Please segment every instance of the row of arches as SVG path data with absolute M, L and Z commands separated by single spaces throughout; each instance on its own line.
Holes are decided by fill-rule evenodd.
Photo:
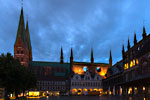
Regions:
M 100 88 L 99 89 L 95 88 L 94 89 L 90 88 L 91 89 L 83 88 L 85 89 L 77 88 L 79 89 L 73 88 L 71 91 L 73 95 L 81 95 L 82 94 L 87 95 L 89 91 L 90 92 L 94 91 L 97 92 L 102 92 L 104 90 Z

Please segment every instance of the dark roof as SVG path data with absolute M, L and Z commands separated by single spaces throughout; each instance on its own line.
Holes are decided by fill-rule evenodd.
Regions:
M 78 62 L 74 61 L 73 64 L 87 64 L 88 65 L 92 63 L 90 62 Z M 110 65 L 107 63 L 95 63 L 92 65 Z
M 143 42 L 144 41 L 150 39 L 150 34 L 148 35 L 147 35 L 145 39 L 143 39 L 138 42 L 137 43 L 137 44 L 132 46 L 130 49 L 131 50 L 132 50 L 136 47 L 142 44 Z M 125 51 L 125 54 L 129 53 L 128 52 L 128 51 L 129 50 Z
M 106 77 L 108 77 L 119 73 L 123 71 L 123 61 L 122 60 L 118 62 L 114 65 L 108 69 L 107 74 L 108 75 L 110 75 Z
M 143 46 L 139 51 L 137 56 L 139 57 L 147 53 L 148 52 L 150 52 L 150 39 L 146 41 L 144 45 L 143 43 Z
M 36 66 L 43 67 L 64 67 L 68 69 L 69 72 L 70 70 L 70 64 L 69 63 L 65 63 L 55 62 L 51 62 L 37 61 L 34 61 L 30 62 L 30 65 L 36 67 Z

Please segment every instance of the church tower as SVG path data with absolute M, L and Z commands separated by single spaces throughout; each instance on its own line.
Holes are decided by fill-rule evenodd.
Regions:
M 20 21 L 19 19 L 19 24 L 17 32 L 16 40 L 14 46 L 14 58 L 19 60 L 21 63 L 23 65 L 27 67 L 29 63 L 29 54 L 27 40 L 25 29 L 24 18 L 23 11 L 23 7 L 21 10 Z
M 28 23 L 27 21 L 27 26 L 25 30 L 24 16 L 23 13 L 23 8 L 21 8 L 21 12 L 20 17 L 18 28 L 15 42 L 14 47 L 14 58 L 19 60 L 21 64 L 25 66 L 26 67 L 30 66 L 29 65 L 29 61 L 31 60 L 32 62 L 32 51 L 30 38 L 29 33 Z M 31 58 L 30 56 L 31 54 Z

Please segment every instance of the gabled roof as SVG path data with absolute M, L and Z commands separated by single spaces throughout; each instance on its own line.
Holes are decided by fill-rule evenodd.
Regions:
M 31 61 L 30 64 L 31 66 L 36 67 L 50 67 L 54 68 L 59 67 L 63 67 L 67 69 L 69 73 L 70 71 L 70 65 L 71 64 L 67 63 L 53 62 L 49 62 L 35 61 Z
M 110 75 L 108 76 L 107 77 L 118 74 L 119 73 L 123 71 L 123 61 L 122 60 L 118 62 L 107 70 L 107 75 Z
M 37 61 L 33 61 L 31 62 L 30 62 L 32 66 L 36 66 L 47 67 L 49 66 L 54 67 L 61 67 L 59 66 L 64 67 L 69 67 L 71 65 L 69 63 L 65 63 L 55 62 L 51 62 Z

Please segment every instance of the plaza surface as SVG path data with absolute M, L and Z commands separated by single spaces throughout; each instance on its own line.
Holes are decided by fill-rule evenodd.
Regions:
M 36 99 L 38 98 L 30 99 L 27 100 L 122 100 L 121 97 L 116 97 L 118 96 L 113 97 L 105 96 L 71 96 L 69 97 L 66 96 L 62 97 L 54 97 L 42 98 Z

